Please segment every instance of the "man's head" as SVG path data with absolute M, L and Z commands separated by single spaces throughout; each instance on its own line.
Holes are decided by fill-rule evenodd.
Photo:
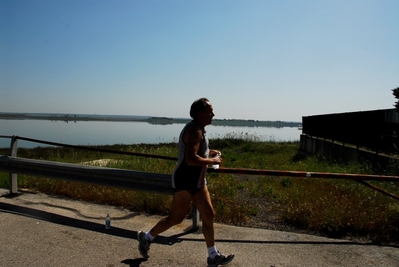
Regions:
M 214 115 L 213 110 L 213 108 L 211 104 L 207 98 L 200 98 L 192 103 L 190 110 L 190 115 L 193 119 L 194 120 L 199 122 L 205 126 L 206 125 L 210 124 Z

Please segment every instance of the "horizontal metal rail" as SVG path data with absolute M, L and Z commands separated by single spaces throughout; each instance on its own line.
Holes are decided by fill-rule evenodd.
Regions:
M 11 173 L 34 175 L 65 180 L 113 187 L 132 190 L 137 190 L 167 194 L 172 194 L 173 190 L 171 186 L 171 175 L 167 174 L 152 173 L 130 170 L 82 165 L 49 161 L 22 158 L 0 155 L 0 170 Z
M 99 167 L 65 163 L 37 160 L 22 158 L 17 158 L 18 140 L 22 140 L 50 145 L 101 152 L 147 157 L 176 161 L 178 158 L 165 156 L 122 151 L 118 151 L 85 146 L 79 146 L 53 142 L 17 136 L 8 136 L 0 135 L 0 138 L 11 138 L 10 151 L 10 156 L 6 156 L 0 155 L 0 169 L 10 173 L 10 194 L 17 193 L 18 188 L 17 183 L 17 174 L 39 175 L 39 176 L 100 185 L 131 190 L 137 190 L 167 194 L 173 194 L 174 190 L 171 186 L 171 175 L 164 174 L 143 172 L 131 170 Z M 199 230 L 199 220 L 200 216 L 197 209 L 193 204 L 192 209 L 192 230 Z
M 213 172 L 235 174 L 262 175 L 273 176 L 295 177 L 314 178 L 340 179 L 355 180 L 367 180 L 382 181 L 399 182 L 399 176 L 372 175 L 362 174 L 353 174 L 337 173 L 315 172 L 295 171 L 273 170 L 260 170 L 256 169 L 234 168 L 225 168 L 221 167 L 218 169 L 208 169 L 208 172 Z
M 160 155 L 149 154 L 134 152 L 125 151 L 121 151 L 106 149 L 98 147 L 84 146 L 74 145 L 61 143 L 42 140 L 30 138 L 19 136 L 8 136 L 0 135 L 0 138 L 13 138 L 16 140 L 21 140 L 38 143 L 56 146 L 71 148 L 91 151 L 108 153 L 126 155 L 134 156 L 147 157 L 168 160 L 172 160 L 177 161 L 177 157 L 173 157 Z
M 367 183 L 366 180 L 374 181 L 391 182 L 399 182 L 399 176 L 372 175 L 362 174 L 353 174 L 335 173 L 315 172 L 293 171 L 267 170 L 246 169 L 228 168 L 224 168 L 222 167 L 218 169 L 208 169 L 208 172 L 213 172 L 234 174 L 249 175 L 276 176 L 312 178 L 333 179 L 337 179 L 352 180 L 397 200 L 399 200 L 399 196 L 398 196 L 387 191 L 374 185 Z
M 0 138 L 12 138 L 11 147 L 11 157 L 1 156 L 0 161 L 0 169 L 10 173 L 11 187 L 11 192 L 16 192 L 16 175 L 17 173 L 43 176 L 81 182 L 108 186 L 120 188 L 171 194 L 173 190 L 170 185 L 171 183 L 171 176 L 166 174 L 150 173 L 128 170 L 98 167 L 64 163 L 33 160 L 29 159 L 16 158 L 17 140 L 22 140 L 47 144 L 57 146 L 101 152 L 147 157 L 168 160 L 177 160 L 177 158 L 165 156 L 122 151 L 110 150 L 96 147 L 80 146 L 52 142 L 17 136 L 4 136 L 0 135 Z M 208 172 L 271 176 L 341 179 L 353 180 L 399 201 L 399 196 L 390 193 L 374 185 L 367 183 L 366 180 L 390 182 L 399 182 L 399 176 L 355 174 L 332 173 L 318 172 L 291 171 L 269 170 L 243 169 L 225 168 L 216 169 L 208 168 Z M 194 206 L 193 221 L 193 227 L 198 228 L 199 215 Z
M 167 174 L 153 173 L 113 168 L 109 168 L 74 164 L 14 157 L 10 156 L 0 155 L 0 170 L 14 174 L 18 174 L 35 175 L 45 177 L 85 183 L 117 188 L 132 190 L 139 190 L 147 192 L 151 192 L 165 194 L 173 194 L 174 190 L 171 186 L 171 175 Z M 197 209 L 193 206 L 192 230 L 197 230 L 199 227 L 199 214 Z

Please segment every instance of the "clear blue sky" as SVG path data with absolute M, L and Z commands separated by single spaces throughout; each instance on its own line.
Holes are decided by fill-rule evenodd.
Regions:
M 205 96 L 212 101 L 217 119 L 243 119 L 301 121 L 302 116 L 320 114 L 392 108 L 396 100 L 390 90 L 399 86 L 399 0 L 393 0 L 202 0 L 19 0 L 0 0 L 0 112 L 38 112 L 53 113 L 142 115 L 176 117 L 188 117 L 189 106 L 195 99 Z

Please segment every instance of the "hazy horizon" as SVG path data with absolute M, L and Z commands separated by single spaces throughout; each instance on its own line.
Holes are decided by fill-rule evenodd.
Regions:
M 68 115 L 73 116 L 78 116 L 99 117 L 122 117 L 129 118 L 127 117 L 138 118 L 146 118 L 157 117 L 161 118 L 166 116 L 158 115 L 153 116 L 145 115 L 137 115 L 131 114 L 131 115 L 109 114 L 86 114 L 78 113 L 80 114 L 70 113 L 56 113 L 58 112 L 53 113 L 39 112 L 40 113 L 32 112 L 6 112 L 0 111 L 0 114 L 7 114 L 28 115 L 34 115 L 38 116 L 45 115 L 49 116 L 56 115 L 60 115 L 64 116 Z M 255 119 L 247 119 L 225 118 L 218 118 L 214 117 L 214 120 L 248 120 L 248 121 L 253 120 Z M 184 120 L 187 119 L 192 119 L 189 117 L 167 117 L 165 118 L 180 119 Z M 290 122 L 301 123 L 301 121 L 283 121 L 286 122 Z M 273 120 L 276 121 L 282 121 L 280 120 Z M 254 120 L 257 121 L 261 121 L 259 120 Z

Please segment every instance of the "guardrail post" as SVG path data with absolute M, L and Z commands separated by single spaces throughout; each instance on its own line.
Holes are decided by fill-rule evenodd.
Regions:
M 10 173 L 9 179 L 10 185 L 10 194 L 16 194 L 18 189 L 17 176 L 17 174 L 15 173 Z M 14 136 L 16 135 L 12 136 L 10 148 L 10 156 L 16 157 L 17 156 L 18 142 L 18 136 Z
M 192 219 L 193 223 L 192 221 L 192 229 L 193 231 L 197 231 L 199 228 L 199 212 L 193 203 L 192 208 L 192 217 L 193 215 Z

